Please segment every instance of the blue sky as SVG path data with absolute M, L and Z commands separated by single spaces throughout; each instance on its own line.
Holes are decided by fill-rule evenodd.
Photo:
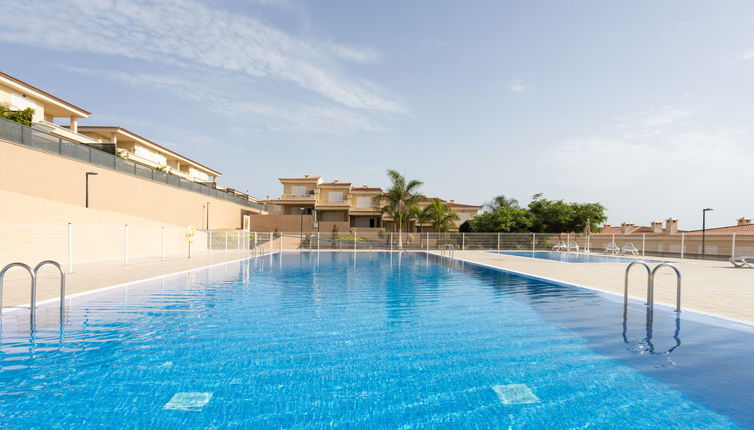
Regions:
M 501 193 L 527 203 L 532 195 L 541 191 L 547 198 L 603 202 L 613 224 L 627 220 L 646 225 L 653 219 L 680 218 L 680 228 L 698 228 L 703 206 L 716 208 L 709 218 L 712 225 L 730 225 L 740 216 L 754 216 L 754 201 L 751 197 L 754 161 L 754 2 L 668 1 L 664 2 L 536 1 L 295 2 L 291 0 L 9 1 L 3 4 L 4 25 L 0 28 L 1 69 L 95 113 L 82 124 L 123 126 L 223 172 L 221 183 L 260 196 L 281 194 L 277 177 L 311 174 L 363 184 L 387 186 L 384 171 L 390 167 L 425 182 L 424 193 L 468 203 L 482 203 Z

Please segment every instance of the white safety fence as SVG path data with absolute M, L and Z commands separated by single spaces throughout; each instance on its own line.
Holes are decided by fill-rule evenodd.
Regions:
M 269 243 L 273 233 L 253 233 L 234 230 L 197 230 L 190 243 L 186 229 L 175 227 L 141 227 L 125 225 L 93 225 L 85 224 L 0 222 L 0 269 L 11 262 L 22 262 L 33 266 L 44 260 L 53 260 L 62 264 L 67 273 L 92 264 L 104 262 L 127 264 L 183 258 L 194 257 L 223 253 L 241 253 L 263 244 L 268 249 L 273 249 Z M 25 276 L 22 272 L 14 270 L 7 275 L 8 279 Z
M 438 250 L 451 244 L 455 250 L 496 250 L 535 251 L 550 250 L 560 242 L 578 246 L 578 252 L 604 253 L 609 244 L 614 244 L 619 248 L 630 248 L 629 244 L 636 248 L 639 255 L 678 258 L 701 258 L 722 260 L 733 256 L 754 255 L 754 235 L 734 234 L 728 235 L 710 234 L 703 236 L 695 233 L 661 234 L 638 234 L 630 235 L 614 234 L 548 233 L 440 233 L 424 232 L 420 233 L 392 232 L 353 229 L 348 232 L 292 232 L 282 233 L 282 240 L 275 240 L 273 245 L 280 250 L 326 250 L 330 249 L 347 250 Z

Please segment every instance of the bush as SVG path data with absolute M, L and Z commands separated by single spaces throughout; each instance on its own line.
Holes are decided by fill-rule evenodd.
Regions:
M 0 105 L 0 117 L 5 119 L 19 123 L 26 126 L 31 126 L 34 112 L 34 109 L 30 108 L 27 108 L 23 110 L 11 110 L 8 106 Z

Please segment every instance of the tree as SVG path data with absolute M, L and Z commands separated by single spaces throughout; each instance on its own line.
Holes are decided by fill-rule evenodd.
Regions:
M 530 215 L 527 210 L 523 208 L 502 206 L 493 211 L 488 210 L 470 220 L 470 227 L 472 232 L 528 232 L 532 224 Z
M 580 231 L 584 230 L 588 219 L 590 223 L 590 228 L 593 232 L 602 223 L 608 219 L 605 213 L 605 207 L 599 203 L 567 203 L 562 200 L 553 201 L 543 198 L 541 193 L 534 195 L 532 202 L 527 206 L 532 220 L 531 231 L 538 232 L 548 232 L 552 233 L 565 232 Z
M 485 204 L 486 209 L 493 211 L 497 210 L 501 208 L 519 208 L 519 203 L 517 199 L 513 198 L 506 198 L 503 194 L 495 196 L 492 201 Z
M 425 198 L 418 190 L 424 183 L 417 180 L 406 180 L 406 178 L 395 170 L 389 169 L 386 173 L 393 183 L 390 187 L 383 195 L 375 196 L 374 201 L 380 206 L 383 213 L 391 217 L 398 232 L 398 246 L 402 248 L 402 229 L 411 219 L 416 217 L 418 203 Z
M 28 108 L 21 110 L 13 110 L 6 105 L 0 105 L 0 118 L 2 118 L 19 123 L 26 126 L 31 126 L 33 118 L 34 109 Z
M 445 204 L 441 199 L 434 198 L 431 203 L 420 212 L 418 217 L 417 217 L 420 222 L 431 222 L 434 232 L 446 232 L 454 225 L 454 221 L 460 220 L 459 219 L 458 215 L 452 212 L 449 205 Z

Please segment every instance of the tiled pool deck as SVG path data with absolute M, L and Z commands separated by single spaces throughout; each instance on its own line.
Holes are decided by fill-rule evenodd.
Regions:
M 754 269 L 735 268 L 727 261 L 676 260 L 671 262 L 677 265 L 682 275 L 682 309 L 714 315 L 754 325 Z M 455 251 L 454 258 L 462 260 L 593 289 L 623 295 L 625 263 L 569 263 L 479 251 Z M 671 269 L 663 269 L 657 272 L 655 283 L 655 303 L 673 306 L 675 302 L 675 275 Z M 634 267 L 631 272 L 629 286 L 629 296 L 636 298 L 646 298 L 647 272 L 641 267 Z

